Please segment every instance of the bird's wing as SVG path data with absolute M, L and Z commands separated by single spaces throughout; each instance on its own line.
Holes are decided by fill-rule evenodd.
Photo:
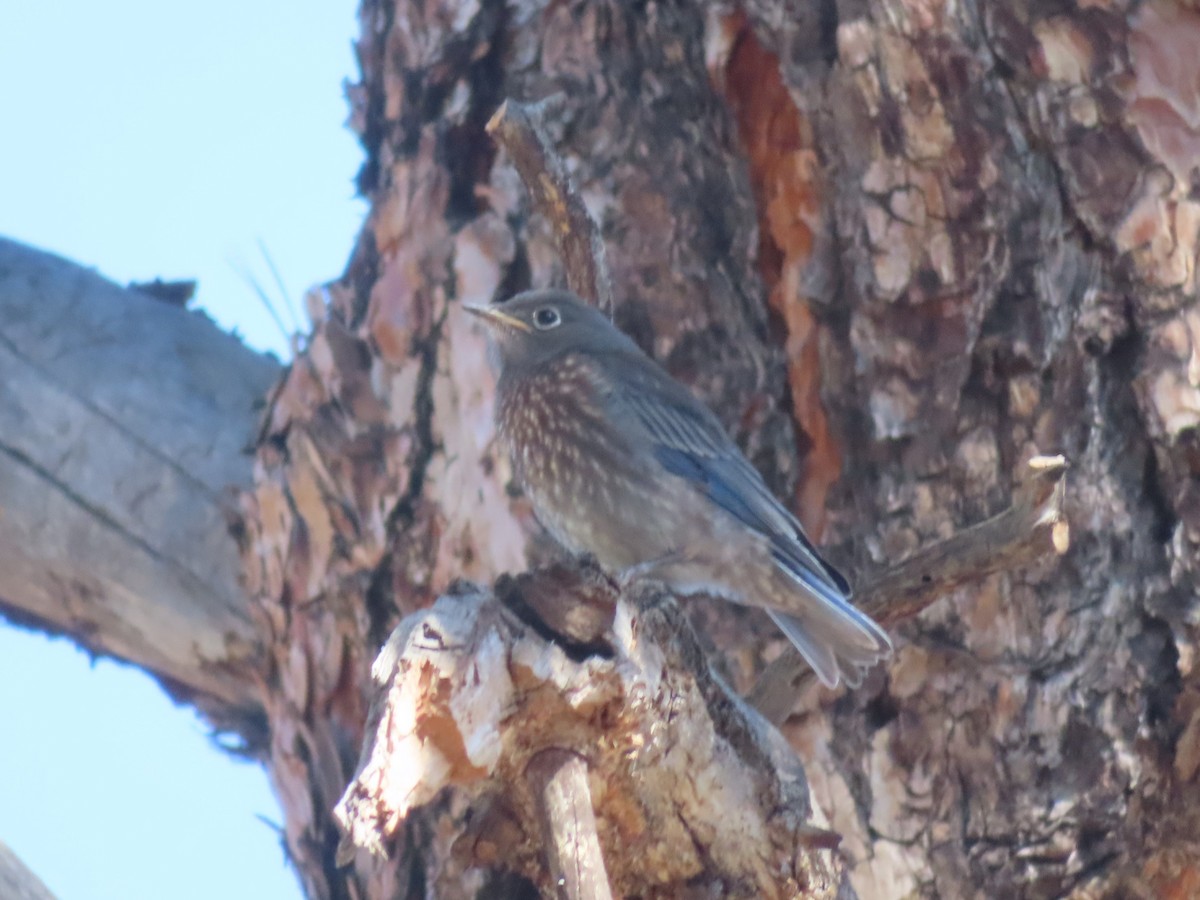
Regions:
M 753 466 L 745 458 L 713 414 L 680 385 L 655 368 L 650 370 L 631 359 L 628 366 L 607 366 L 606 370 L 614 373 L 610 387 L 615 401 L 647 436 L 653 455 L 668 472 L 690 481 L 716 505 L 768 539 L 777 562 L 816 595 L 840 607 L 852 592 L 844 576 L 822 559 L 796 519 L 777 501 Z

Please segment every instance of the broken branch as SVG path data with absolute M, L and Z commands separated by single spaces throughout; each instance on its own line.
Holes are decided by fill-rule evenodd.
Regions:
M 616 598 L 611 655 L 572 659 L 558 643 L 528 626 L 484 591 L 442 597 L 432 608 L 410 615 L 397 627 L 373 668 L 375 686 L 362 761 L 334 814 L 344 834 L 339 860 L 353 862 L 361 849 L 386 855 L 413 808 L 433 804 L 448 787 L 459 797 L 445 808 L 478 810 L 479 832 L 459 845 L 460 867 L 501 865 L 535 882 L 544 895 L 565 897 L 672 896 L 703 887 L 727 897 L 837 897 L 843 867 L 827 840 L 814 840 L 807 786 L 798 762 L 783 738 L 714 676 L 679 604 L 654 583 L 638 582 Z M 529 594 L 556 589 L 564 606 L 597 589 L 584 567 L 572 586 L 562 566 L 530 573 L 520 585 Z M 607 870 L 599 848 L 606 848 L 612 868 Z
M 554 149 L 542 123 L 547 109 L 556 99 L 552 97 L 535 103 L 522 103 L 509 99 L 502 104 L 487 124 L 486 130 L 508 153 L 531 197 L 535 209 L 551 223 L 566 273 L 569 288 L 611 317 L 613 302 L 603 243 L 597 226 L 571 182 L 561 159 Z
M 999 514 L 921 550 L 904 561 L 873 576 L 858 592 L 857 606 L 885 627 L 914 616 L 958 587 L 1001 570 L 1010 570 L 1024 566 L 1052 552 L 1061 556 L 1069 547 L 1069 527 L 1064 514 L 1066 460 L 1061 456 L 1038 456 L 1030 460 L 1009 508 Z M 799 653 L 790 647 L 767 666 L 746 699 L 768 719 L 778 725 L 792 712 L 796 698 L 815 677 Z
M 560 748 L 549 748 L 538 753 L 525 769 L 538 801 L 548 867 L 560 900 L 611 900 L 612 896 L 601 850 L 588 782 L 587 764 L 580 756 Z

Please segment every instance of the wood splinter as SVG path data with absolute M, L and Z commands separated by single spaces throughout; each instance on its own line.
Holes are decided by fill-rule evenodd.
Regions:
M 535 209 L 551 223 L 564 267 L 568 285 L 571 290 L 611 317 L 614 307 L 603 242 L 597 226 L 571 182 L 561 158 L 553 147 L 543 125 L 546 109 L 562 99 L 556 95 L 535 103 L 526 104 L 509 99 L 504 102 L 486 125 L 486 130 L 507 152 L 529 193 Z
M 560 900 L 613 900 L 601 850 L 588 780 L 588 764 L 577 754 L 558 748 L 548 748 L 538 753 L 527 765 L 526 772 L 536 797 L 543 830 L 546 861 Z

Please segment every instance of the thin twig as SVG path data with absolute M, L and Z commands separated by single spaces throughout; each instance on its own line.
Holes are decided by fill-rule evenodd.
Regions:
M 919 551 L 902 562 L 875 575 L 858 592 L 857 605 L 885 627 L 911 617 L 956 588 L 1002 570 L 1010 570 L 1024 566 L 1049 553 L 1064 554 L 1069 547 L 1069 528 L 1064 512 L 1066 460 L 1060 456 L 1039 456 L 1030 460 L 1009 508 L 997 515 Z M 799 654 L 791 646 L 767 666 L 746 699 L 771 721 L 780 724 L 792 711 L 796 698 L 815 676 Z
M 293 336 L 286 326 L 281 316 L 263 286 L 247 266 L 230 259 L 228 264 L 249 286 L 271 318 L 286 342 L 291 346 Z
M 486 129 L 508 153 L 531 197 L 534 207 L 551 223 L 564 265 L 569 288 L 611 317 L 613 309 L 611 286 L 603 243 L 597 226 L 570 180 L 561 158 L 552 145 L 542 124 L 548 107 L 556 101 L 552 98 L 528 104 L 506 99 L 488 123 Z
M 292 300 L 292 296 L 285 285 L 280 272 L 268 250 L 264 241 L 260 238 L 257 243 L 260 252 L 274 280 L 283 304 L 293 325 L 293 333 L 298 334 L 304 330 Z

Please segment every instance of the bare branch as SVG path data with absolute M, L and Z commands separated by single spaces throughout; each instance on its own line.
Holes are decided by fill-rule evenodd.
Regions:
M 225 488 L 251 484 L 252 461 L 246 452 L 256 425 L 255 408 L 279 373 L 278 362 L 253 352 L 202 315 L 113 284 L 89 270 L 13 242 L 0 240 L 0 615 L 69 636 L 89 650 L 127 660 L 156 674 L 178 696 L 190 699 L 219 721 L 258 709 L 257 691 L 247 672 L 257 654 L 257 638 L 238 579 L 239 557 L 227 526 Z
M 999 571 L 1020 568 L 1050 553 L 1063 554 L 1069 547 L 1069 527 L 1064 513 L 1066 460 L 1060 456 L 1039 456 L 1031 459 L 1009 507 L 999 514 L 919 551 L 895 566 L 875 575 L 858 592 L 858 606 L 886 627 L 916 615 L 932 603 L 964 584 Z M 765 669 L 746 699 L 770 721 L 780 723 L 792 712 L 797 697 L 815 677 L 798 652 L 789 647 Z
M 54 900 L 53 896 L 41 881 L 12 851 L 7 845 L 0 841 L 0 896 L 8 900 Z

